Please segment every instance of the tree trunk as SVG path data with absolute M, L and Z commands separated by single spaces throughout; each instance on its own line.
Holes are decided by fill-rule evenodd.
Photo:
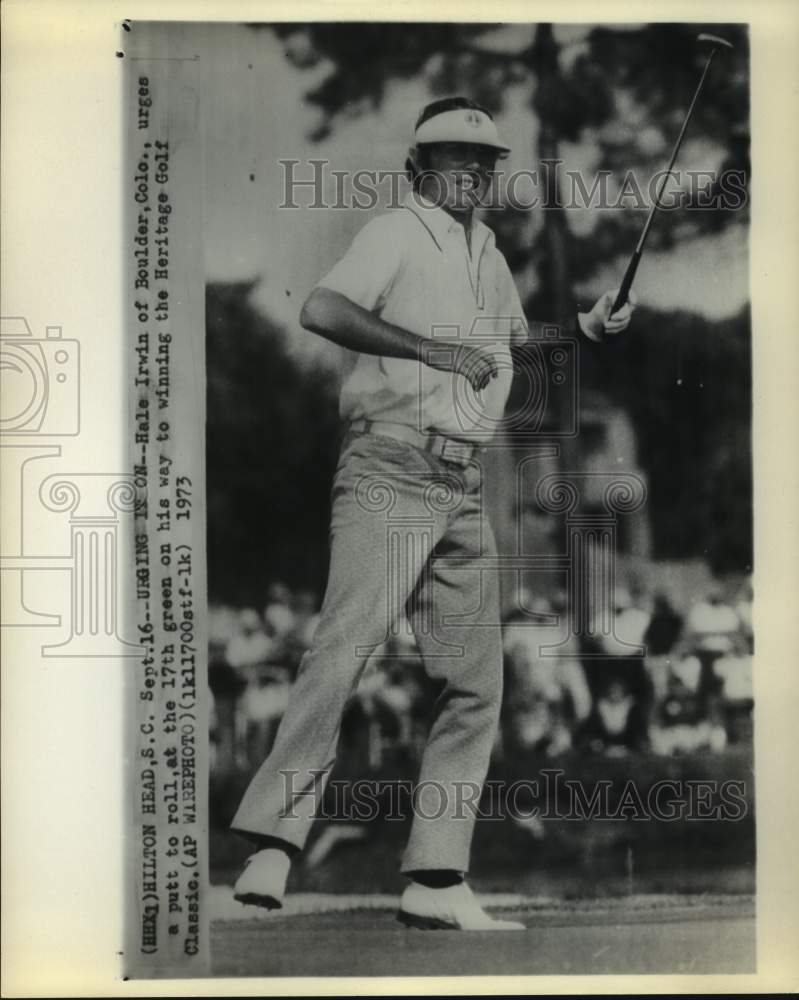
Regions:
M 559 176 L 559 151 L 558 92 L 562 85 L 558 60 L 558 47 L 551 24 L 539 24 L 533 44 L 528 50 L 528 65 L 537 82 L 532 104 L 539 121 L 538 148 L 534 152 L 542 181 L 544 210 L 544 239 L 545 255 L 538 274 L 542 289 L 540 300 L 547 313 L 541 319 L 564 319 L 575 314 L 576 306 L 571 290 L 569 255 L 569 236 L 565 212 L 561 206 Z M 562 468 L 574 468 L 576 459 L 574 439 L 564 438 L 562 449 Z M 557 414 L 559 424 L 565 427 L 571 415 L 565 412 Z

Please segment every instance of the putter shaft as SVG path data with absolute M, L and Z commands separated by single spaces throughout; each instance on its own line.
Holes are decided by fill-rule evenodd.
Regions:
M 635 249 L 632 255 L 610 313 L 611 316 L 624 306 L 627 300 L 655 214 L 660 206 L 662 196 L 666 182 L 671 174 L 693 112 L 704 85 L 711 65 L 719 44 L 731 47 L 725 40 L 699 35 L 700 39 L 712 40 L 714 46 L 707 60 L 683 123 L 666 170 L 659 184 L 655 199 L 651 208 Z

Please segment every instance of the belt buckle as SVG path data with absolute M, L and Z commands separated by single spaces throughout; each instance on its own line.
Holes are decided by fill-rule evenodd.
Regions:
M 441 458 L 445 461 L 464 467 L 470 464 L 474 449 L 472 444 L 465 442 L 461 442 L 450 438 L 445 439 L 441 452 Z

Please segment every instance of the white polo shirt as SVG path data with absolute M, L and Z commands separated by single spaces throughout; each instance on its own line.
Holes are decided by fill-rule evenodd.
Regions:
M 484 391 L 476 393 L 463 376 L 437 370 L 416 361 L 358 354 L 356 364 L 341 388 L 340 415 L 347 421 L 362 419 L 400 423 L 427 432 L 433 431 L 472 441 L 491 439 L 502 417 L 512 379 L 511 338 L 526 338 L 526 319 L 508 265 L 496 246 L 493 232 L 479 220 L 473 218 L 470 254 L 463 226 L 442 210 L 413 192 L 401 208 L 373 219 L 364 226 L 343 258 L 318 285 L 338 292 L 382 319 L 424 337 L 440 341 L 444 351 L 452 342 L 479 342 L 494 353 L 501 370 Z

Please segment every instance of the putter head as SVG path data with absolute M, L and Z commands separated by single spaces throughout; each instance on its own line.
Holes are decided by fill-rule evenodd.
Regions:
M 697 37 L 697 42 L 709 44 L 715 47 L 719 46 L 731 50 L 733 49 L 733 45 L 727 40 L 715 35 L 704 33 L 700 33 Z

